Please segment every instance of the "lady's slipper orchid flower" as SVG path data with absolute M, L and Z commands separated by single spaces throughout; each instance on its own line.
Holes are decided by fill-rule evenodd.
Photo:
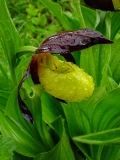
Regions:
M 37 64 L 37 66 L 39 81 L 42 85 L 44 89 L 56 98 L 58 98 L 67 101 L 80 101 L 89 97 L 92 93 L 94 89 L 94 87 L 93 78 L 86 73 L 76 65 L 70 62 L 67 62 L 59 60 L 56 56 L 53 56 L 49 53 L 40 53 L 42 54 L 38 54 L 33 58 L 35 58 L 37 62 L 33 61 Z M 34 65 L 34 63 L 31 64 Z
M 101 34 L 98 32 L 94 31 L 90 29 L 80 29 L 82 30 L 75 31 L 71 31 L 63 32 L 59 34 L 52 36 L 44 41 L 40 46 L 35 52 L 35 54 L 32 58 L 28 68 L 18 87 L 18 99 L 19 105 L 23 114 L 24 118 L 31 122 L 33 122 L 33 118 L 32 118 L 31 114 L 25 105 L 20 96 L 19 91 L 23 82 L 28 76 L 30 73 L 34 83 L 37 84 L 41 83 L 41 84 L 46 91 L 56 98 L 66 101 L 80 101 L 85 99 L 92 95 L 94 89 L 94 85 L 93 78 L 89 75 L 86 73 L 76 65 L 70 62 L 60 61 L 57 57 L 52 55 L 52 53 L 58 53 L 64 56 L 65 55 L 68 55 L 68 59 L 67 56 L 65 56 L 67 61 L 68 60 L 69 60 L 69 55 L 71 55 L 70 52 L 81 50 L 97 44 L 102 44 L 113 43 L 113 42 L 107 39 Z M 27 119 L 26 117 L 27 114 Z
M 84 0 L 86 4 L 92 8 L 99 9 L 107 11 L 113 11 L 118 10 L 116 11 L 120 10 L 120 1 L 118 0 Z

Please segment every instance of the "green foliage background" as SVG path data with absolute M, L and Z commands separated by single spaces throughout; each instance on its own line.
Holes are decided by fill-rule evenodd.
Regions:
M 30 0 L 23 0 L 19 1 L 13 0 L 7 0 L 7 5 L 11 14 L 11 16 L 15 25 L 16 26 L 20 36 L 21 37 L 24 44 L 25 45 L 30 45 L 38 47 L 41 42 L 50 36 L 59 32 L 64 28 L 59 24 L 59 23 L 57 19 L 52 15 L 50 10 L 47 9 L 40 1 L 34 0 L 28 1 Z M 62 2 L 60 3 L 67 4 L 68 6 L 68 4 L 64 2 Z M 65 8 L 67 8 L 66 4 L 65 6 Z
M 120 89 L 119 85 L 120 79 L 120 57 L 119 50 L 120 42 L 119 31 L 120 25 L 119 21 L 120 17 L 120 12 L 108 12 L 97 10 L 96 11 L 80 5 L 80 1 L 76 0 L 70 2 L 64 1 L 55 2 L 48 0 L 30 1 L 32 2 L 22 1 L 7 1 L 7 6 L 4 0 L 0 0 L 0 38 L 1 42 L 0 47 L 0 134 L 0 160 L 25 160 L 48 160 L 46 159 L 55 160 L 83 160 L 87 158 L 87 160 L 118 160 L 120 157 L 120 135 L 119 137 L 120 129 Z M 95 84 L 95 90 L 92 96 L 88 100 L 84 100 L 80 102 L 70 102 L 66 104 L 60 102 L 44 91 L 41 92 L 41 85 L 34 85 L 29 76 L 28 80 L 23 84 L 21 91 L 22 98 L 32 113 L 35 121 L 34 125 L 28 122 L 23 117 L 18 106 L 17 95 L 17 87 L 22 77 L 37 46 L 46 38 L 62 30 L 76 30 L 82 28 L 89 28 L 97 30 L 104 34 L 108 38 L 116 42 L 112 45 L 98 45 L 82 51 L 72 53 L 76 61 L 76 64 L 82 68 L 88 73 L 93 76 Z M 12 20 L 8 11 L 8 7 L 10 11 L 13 19 Z M 14 24 L 16 25 L 17 29 L 15 28 Z

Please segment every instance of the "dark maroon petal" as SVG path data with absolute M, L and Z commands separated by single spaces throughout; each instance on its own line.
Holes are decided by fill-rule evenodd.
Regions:
M 40 46 L 35 52 L 37 54 L 46 52 L 55 53 L 65 54 L 76 51 L 84 49 L 97 44 L 105 44 L 114 43 L 110 40 L 109 40 L 100 33 L 96 31 L 89 29 L 80 29 L 82 30 L 75 31 L 71 31 L 63 32 L 59 34 L 52 36 L 44 41 Z
M 24 74 L 24 75 L 21 80 L 18 86 L 18 90 L 20 90 L 21 87 L 23 82 L 27 79 L 30 74 L 30 68 L 31 60 L 26 71 Z
M 75 63 L 75 60 L 73 56 L 69 53 L 65 54 L 63 54 L 63 56 L 68 62 L 72 62 Z
M 112 0 L 84 0 L 85 3 L 92 8 L 97 9 L 99 9 L 109 11 L 114 11 L 114 8 Z
M 26 119 L 29 123 L 30 121 L 33 125 L 34 122 L 33 117 L 30 111 L 26 105 L 21 98 L 20 94 L 20 90 L 23 82 L 27 79 L 30 74 L 30 66 L 31 62 L 30 62 L 26 71 L 18 86 L 18 94 L 17 99 L 18 97 L 18 103 L 22 114 L 25 120 Z
M 35 85 L 36 84 L 40 84 L 39 79 L 37 65 L 37 59 L 35 54 L 32 58 L 30 65 L 30 71 L 31 77 Z
M 22 100 L 18 91 L 18 103 L 22 114 L 24 118 L 24 119 L 33 124 L 34 124 L 33 116 L 32 115 L 30 111 L 27 107 L 26 105 Z

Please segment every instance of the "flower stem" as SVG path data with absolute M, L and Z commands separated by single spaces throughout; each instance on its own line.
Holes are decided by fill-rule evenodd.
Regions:
M 81 5 L 80 0 L 73 0 L 73 3 L 76 9 L 76 10 L 78 17 L 78 18 L 81 28 L 85 28 L 86 27 L 85 23 L 81 9 Z

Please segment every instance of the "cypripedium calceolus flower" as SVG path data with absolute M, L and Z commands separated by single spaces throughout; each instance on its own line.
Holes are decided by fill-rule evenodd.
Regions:
M 74 31 L 69 31 L 60 33 L 49 38 L 45 40 L 35 52 L 35 54 L 32 58 L 28 68 L 26 72 L 19 85 L 18 89 L 18 93 L 19 91 L 23 82 L 28 76 L 30 73 L 32 78 L 32 79 L 35 84 L 41 84 L 43 88 L 44 89 L 49 93 L 56 98 L 66 101 L 80 101 L 86 99 L 92 95 L 94 88 L 94 84 L 92 76 L 91 76 L 84 72 L 84 70 L 80 68 L 72 62 L 67 62 L 72 60 L 70 52 L 72 52 L 84 49 L 97 44 L 102 44 L 113 43 L 113 42 L 107 39 L 101 34 L 100 33 L 90 29 L 80 29 L 82 30 Z M 63 55 L 66 59 L 68 61 L 63 61 L 52 55 L 53 53 L 57 53 Z M 28 114 L 28 110 L 25 108 L 25 104 L 24 103 L 20 97 L 20 94 L 18 94 L 18 100 L 20 107 L 24 105 L 25 111 Z M 29 122 L 30 121 L 32 122 L 31 114 L 29 114 L 30 118 Z M 24 112 L 23 108 L 22 110 L 21 108 L 22 112 Z M 27 121 L 28 119 L 28 115 L 27 116 Z
M 107 11 L 115 11 L 118 10 L 116 11 L 120 10 L 120 1 L 118 0 L 84 0 L 85 3 L 92 8 L 97 9 L 99 9 Z
M 93 78 L 89 75 L 86 73 L 76 65 L 70 62 L 67 62 L 59 60 L 56 56 L 51 55 L 50 53 L 40 53 L 42 54 L 37 54 L 35 57 L 36 60 L 38 73 L 39 81 L 42 85 L 44 89 L 56 98 L 58 98 L 67 101 L 80 101 L 87 98 L 93 93 L 94 87 Z

